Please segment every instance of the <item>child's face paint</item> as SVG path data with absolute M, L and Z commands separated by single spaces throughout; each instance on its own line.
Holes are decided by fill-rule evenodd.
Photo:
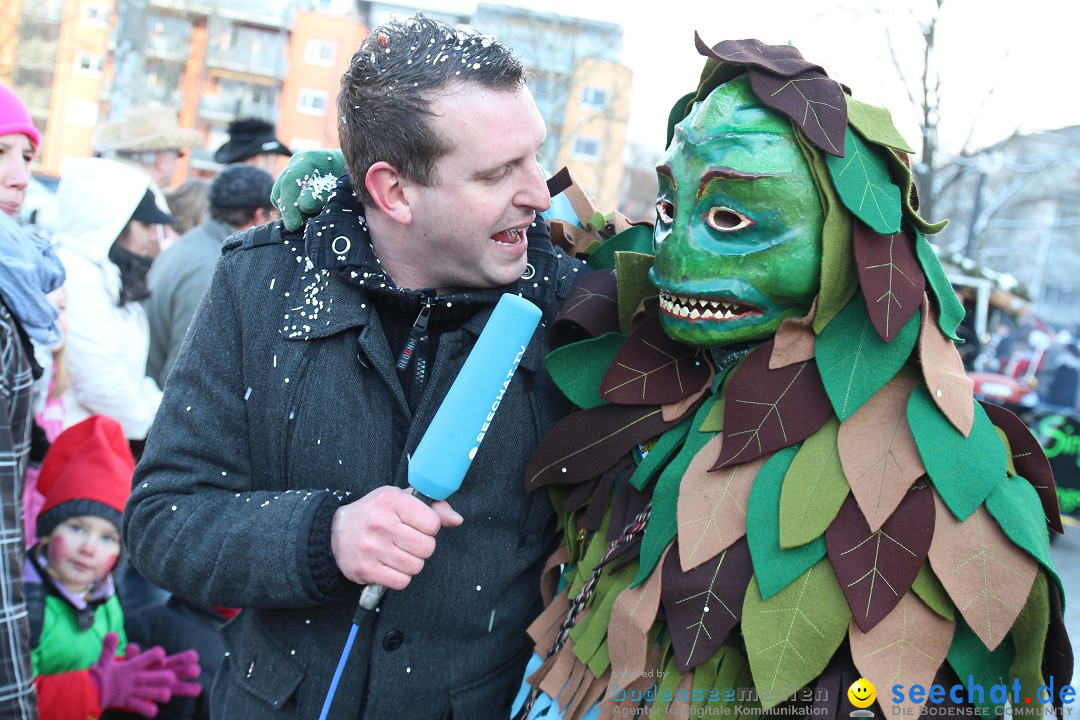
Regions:
M 83 593 L 92 584 L 104 578 L 116 564 L 121 546 L 119 531 L 110 521 L 94 516 L 75 516 L 58 525 L 50 534 L 47 540 L 46 551 L 49 564 L 47 570 L 51 576 L 73 593 Z

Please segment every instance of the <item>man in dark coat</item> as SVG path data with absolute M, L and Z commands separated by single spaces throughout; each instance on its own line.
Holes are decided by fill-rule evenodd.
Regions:
M 343 78 L 338 110 L 347 173 L 338 180 L 310 177 L 330 194 L 325 209 L 300 232 L 289 232 L 281 221 L 230 238 L 170 376 L 167 391 L 137 474 L 123 529 L 132 560 L 150 581 L 203 604 L 245 608 L 222 629 L 226 652 L 210 698 L 214 717 L 318 717 L 363 586 L 373 582 L 391 589 L 361 627 L 328 716 L 332 718 L 505 718 L 531 648 L 525 630 L 540 605 L 538 579 L 553 537 L 548 499 L 523 493 L 523 472 L 535 444 L 567 409 L 542 365 L 547 346 L 543 326 L 534 334 L 459 492 L 429 508 L 405 490 L 408 460 L 502 294 L 519 294 L 540 307 L 548 323 L 578 277 L 579 265 L 554 248 L 538 215 L 551 203 L 536 154 L 545 138 L 544 124 L 525 82 L 526 70 L 500 42 L 420 17 L 378 28 L 361 45 Z

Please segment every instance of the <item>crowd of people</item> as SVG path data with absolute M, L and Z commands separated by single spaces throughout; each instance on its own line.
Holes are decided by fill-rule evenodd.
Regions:
M 16 223 L 41 137 L 23 101 L 9 88 L 0 84 L 0 353 L 3 365 L 0 437 L 2 510 L 0 572 L 0 641 L 7 650 L 0 664 L 0 717 L 68 719 L 137 715 L 176 718 L 209 718 L 209 688 L 223 653 L 218 627 L 239 610 L 200 604 L 148 584 L 128 561 L 121 539 L 121 517 L 131 488 L 135 464 L 157 415 L 167 375 L 227 235 L 275 219 L 266 157 L 291 154 L 284 145 L 265 141 L 273 126 L 254 120 L 237 123 L 237 134 L 222 149 L 230 162 L 212 179 L 193 179 L 171 189 L 178 157 L 202 136 L 176 126 L 176 117 L 161 108 L 144 108 L 99 128 L 94 138 L 95 157 L 67 161 L 57 191 L 57 223 L 51 234 Z M 260 142 L 252 147 L 251 127 Z

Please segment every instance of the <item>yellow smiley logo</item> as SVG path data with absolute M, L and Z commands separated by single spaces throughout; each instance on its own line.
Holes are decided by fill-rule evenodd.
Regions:
M 847 693 L 849 701 L 857 708 L 864 709 L 871 705 L 876 700 L 876 689 L 872 682 L 864 678 L 861 678 L 850 686 Z

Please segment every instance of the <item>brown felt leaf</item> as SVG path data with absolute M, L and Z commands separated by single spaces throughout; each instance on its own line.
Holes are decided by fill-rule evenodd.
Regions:
M 613 605 L 608 627 L 608 642 L 612 676 L 620 679 L 620 685 L 626 687 L 645 672 L 647 665 L 647 658 L 651 643 L 649 632 L 656 618 L 661 600 L 661 585 L 663 573 L 653 571 L 645 582 L 621 592 Z M 658 562 L 662 567 L 671 548 L 665 551 Z
M 892 611 L 911 587 L 927 555 L 933 533 L 934 521 L 933 491 L 927 485 L 919 485 L 910 491 L 891 516 L 878 531 L 871 531 L 853 498 L 849 497 L 825 535 L 828 554 L 838 581 L 847 599 L 854 620 L 862 632 L 869 632 Z
M 1038 565 L 1036 560 L 1011 542 L 982 505 L 963 522 L 958 521 L 939 496 L 935 495 L 935 531 L 929 554 L 931 567 L 968 624 L 989 650 L 995 649 L 1006 636 L 1017 616 L 1023 608 L 1033 584 Z
M 922 321 L 918 346 L 921 366 L 931 398 L 953 426 L 966 438 L 970 435 L 974 419 L 973 381 L 967 376 L 961 359 L 951 339 L 942 334 L 938 325 L 937 314 L 925 293 L 922 302 Z
M 672 423 L 665 423 L 658 407 L 605 405 L 576 412 L 564 418 L 546 435 L 532 455 L 526 471 L 526 489 L 530 491 L 547 484 L 577 484 L 594 478 L 614 466 L 616 462 L 638 444 L 661 434 Z
M 788 318 L 783 321 L 775 334 L 773 351 L 770 357 L 769 369 L 774 370 L 813 359 L 815 354 L 815 344 L 816 336 L 813 330 L 813 321 L 815 316 L 818 299 L 815 297 L 808 314 L 801 318 Z
M 1074 662 L 1072 647 L 1063 616 L 1062 599 L 1056 587 L 1052 583 L 1048 589 L 1049 611 L 1049 623 L 1042 661 L 1042 671 L 1044 679 L 1055 678 L 1073 678 Z M 1062 720 L 1064 714 L 1059 700 L 1055 709 L 1058 720 Z
M 911 240 L 903 232 L 887 236 L 879 234 L 857 218 L 853 225 L 853 242 L 859 276 L 867 309 L 875 328 L 882 339 L 891 342 L 919 308 L 925 292 L 925 278 L 914 251 Z
M 615 270 L 596 270 L 585 276 L 574 286 L 549 329 L 552 349 L 580 340 L 598 337 L 609 332 L 620 332 L 617 295 L 617 281 Z
M 697 392 L 708 379 L 712 371 L 704 351 L 675 341 L 665 333 L 657 315 L 641 323 L 621 346 L 602 380 L 600 394 L 608 402 L 625 405 L 661 405 L 678 402 Z
M 945 661 L 953 636 L 955 624 L 938 616 L 909 591 L 894 609 L 871 631 L 864 633 L 852 622 L 849 635 L 853 660 L 863 677 L 870 680 L 878 690 L 877 699 L 885 717 L 905 717 L 910 713 L 918 717 L 918 709 L 926 702 L 915 703 L 905 694 L 903 703 L 893 703 L 893 694 L 886 689 L 898 684 L 908 688 L 916 684 L 926 687 L 932 684 L 939 668 Z
M 1050 463 L 1037 439 L 1022 420 L 1007 409 L 996 404 L 979 401 L 992 423 L 1006 434 L 1017 474 L 1030 482 L 1036 490 L 1044 510 L 1049 528 L 1059 534 L 1064 532 L 1061 520 L 1056 485 Z
M 914 482 L 926 472 L 907 421 L 906 408 L 911 391 L 920 383 L 911 379 L 896 377 L 890 381 L 846 421 L 841 424 L 838 436 L 838 446 L 842 465 L 853 495 L 872 531 L 881 527 L 904 497 Z
M 678 534 L 680 551 L 679 559 L 683 570 L 688 571 L 715 557 L 745 535 L 747 504 L 753 482 L 766 458 L 762 457 L 749 462 L 727 467 L 710 473 L 708 468 L 721 449 L 723 434 L 714 437 L 699 451 L 683 476 L 679 491 L 677 511 Z
M 723 421 L 725 440 L 714 469 L 748 461 L 805 439 L 818 430 L 831 414 L 831 406 L 815 364 L 811 361 L 774 370 L 768 368 L 774 341 L 770 339 L 753 351 L 733 373 L 727 383 Z
M 754 92 L 763 103 L 787 116 L 799 127 L 814 146 L 835 157 L 844 157 L 847 126 L 847 106 L 841 85 L 830 78 L 822 70 L 810 69 L 788 77 L 750 67 L 749 72 L 751 86 Z
M 696 32 L 695 43 L 700 54 L 729 63 L 762 68 L 778 75 L 790 77 L 811 69 L 823 70 L 820 66 L 805 60 L 798 49 L 790 45 L 770 45 L 754 39 L 726 40 L 711 47 L 707 46 Z
M 734 628 L 738 626 L 741 617 L 743 598 L 753 572 L 748 546 L 744 537 L 712 559 L 687 572 L 682 569 L 675 551 L 669 554 L 663 568 L 661 599 L 680 672 L 684 673 L 706 661 L 714 655 Z

